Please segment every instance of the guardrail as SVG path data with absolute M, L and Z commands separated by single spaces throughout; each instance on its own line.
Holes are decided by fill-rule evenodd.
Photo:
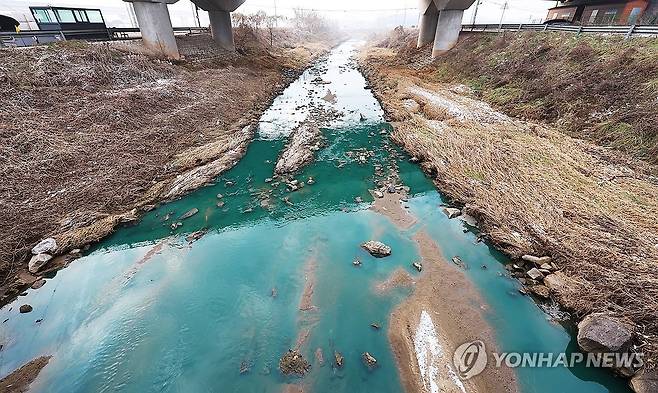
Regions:
M 618 26 L 579 26 L 577 25 L 545 24 L 468 24 L 462 26 L 462 31 L 483 32 L 516 31 L 548 31 L 569 32 L 578 34 L 583 33 L 613 34 L 620 35 L 624 35 L 628 38 L 635 36 L 649 36 L 658 35 L 658 25 L 640 25 Z
M 108 29 L 84 30 L 65 30 L 61 31 L 57 30 L 50 31 L 38 30 L 29 30 L 16 33 L 12 32 L 4 32 L 0 33 L 0 47 L 30 46 L 74 39 L 78 39 L 90 41 L 132 40 L 142 38 L 139 28 L 106 28 Z M 175 27 L 173 29 L 175 34 L 190 34 L 207 32 L 209 28 L 189 27 Z

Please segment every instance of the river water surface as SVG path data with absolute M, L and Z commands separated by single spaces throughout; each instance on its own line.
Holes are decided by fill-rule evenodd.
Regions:
M 410 263 L 419 259 L 414 233 L 424 228 L 437 243 L 448 260 L 457 254 L 471 266 L 487 265 L 489 269 L 470 269 L 466 272 L 488 304 L 487 315 L 502 351 L 567 352 L 578 350 L 570 330 L 552 321 L 530 298 L 518 295 L 518 283 L 506 276 L 504 256 L 477 240 L 474 231 L 464 232 L 461 220 L 448 220 L 438 206 L 444 201 L 431 182 L 387 138 L 391 127 L 383 120 L 383 112 L 351 60 L 356 45 L 347 42 L 335 49 L 289 87 L 262 117 L 256 138 L 241 161 L 214 184 L 148 213 L 138 225 L 121 229 L 51 279 L 42 288 L 32 291 L 0 310 L 1 328 L 0 377 L 41 355 L 53 356 L 31 387 L 34 392 L 281 392 L 287 384 L 298 384 L 313 392 L 400 392 L 402 388 L 386 332 L 390 312 L 409 293 L 403 289 L 380 295 L 372 288 L 400 266 L 416 276 Z M 341 114 L 323 130 L 328 142 L 313 163 L 295 178 L 305 182 L 312 176 L 316 183 L 289 194 L 283 186 L 265 182 L 273 173 L 275 162 L 291 130 L 317 108 L 333 108 Z M 602 371 L 587 368 L 517 369 L 522 392 L 627 392 L 625 384 Z M 410 187 L 409 211 L 418 218 L 418 224 L 403 232 L 383 216 L 369 209 L 374 182 L 387 170 L 397 170 L 404 184 Z M 298 347 L 314 367 L 303 379 L 281 376 L 277 361 L 288 349 Z M 358 246 L 373 238 L 393 246 L 393 256 L 377 262 Z M 380 366 L 371 372 L 362 364 L 361 355 L 366 350 L 376 357 Z M 172 231 L 170 224 L 193 207 L 200 212 Z M 345 368 L 332 368 L 334 350 L 345 355 Z M 185 236 L 204 228 L 209 232 L 199 240 L 190 244 Z M 31 304 L 35 310 L 28 314 L 18 314 L 20 304 Z M 335 104 L 323 100 L 328 88 L 336 97 Z M 357 158 L 364 151 L 373 152 L 364 163 Z M 356 257 L 364 263 L 359 269 L 351 264 Z M 382 325 L 380 331 L 369 327 L 373 322 Z M 328 83 L 318 84 L 318 76 Z

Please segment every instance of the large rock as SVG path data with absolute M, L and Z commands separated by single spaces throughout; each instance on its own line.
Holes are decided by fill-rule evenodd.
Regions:
M 637 373 L 630 381 L 630 385 L 634 392 L 639 393 L 654 393 L 658 392 L 658 370 L 646 371 L 644 370 Z
M 607 353 L 622 353 L 628 351 L 632 343 L 633 337 L 633 332 L 631 327 L 618 319 L 606 313 L 595 313 L 587 316 L 578 325 L 578 330 L 577 341 L 580 348 L 584 351 L 594 353 L 606 352 Z
M 536 280 L 540 280 L 544 278 L 544 274 L 536 268 L 531 268 L 527 273 L 527 274 L 531 279 Z
M 36 245 L 32 248 L 32 254 L 35 255 L 46 253 L 51 253 L 51 254 L 55 252 L 57 248 L 57 244 L 55 238 L 46 238 L 41 241 Z
M 363 248 L 375 257 L 380 258 L 390 256 L 392 252 L 391 248 L 383 243 L 376 241 L 371 240 L 361 245 L 362 249 Z
M 277 162 L 275 169 L 275 174 L 291 174 L 296 172 L 314 160 L 315 152 L 319 150 L 324 138 L 322 131 L 318 128 L 316 124 L 309 122 L 305 122 L 295 129 L 289 138 L 289 141 Z
M 462 214 L 461 210 L 457 208 L 445 207 L 443 209 L 444 212 L 448 217 L 450 219 L 460 216 Z
M 551 292 L 560 303 L 567 308 L 576 309 L 578 306 L 578 302 L 580 298 L 580 293 L 587 290 L 583 283 L 583 279 L 575 280 L 560 271 L 547 275 L 544 280 L 544 284 L 549 288 Z
M 35 255 L 32 257 L 28 264 L 28 269 L 30 273 L 36 273 L 45 265 L 52 259 L 52 256 L 48 254 L 42 253 L 41 254 Z

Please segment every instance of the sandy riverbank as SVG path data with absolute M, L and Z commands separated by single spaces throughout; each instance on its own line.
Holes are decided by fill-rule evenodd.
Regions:
M 460 380 L 453 364 L 453 354 L 456 348 L 464 343 L 476 340 L 482 340 L 490 351 L 496 348 L 493 332 L 483 315 L 487 307 L 476 289 L 461 270 L 445 260 L 433 239 L 421 229 L 414 237 L 421 256 L 423 269 L 420 277 L 414 280 L 402 270 L 396 270 L 387 281 L 376 286 L 376 291 L 385 291 L 395 285 L 413 287 L 413 293 L 391 313 L 390 320 L 389 339 L 398 365 L 403 386 L 407 392 L 453 392 L 457 393 L 472 392 L 518 392 L 515 373 L 510 369 L 489 367 L 480 375 L 464 381 Z M 401 229 L 408 229 L 417 221 L 402 205 L 402 194 L 387 194 L 383 198 L 375 200 L 372 209 L 386 216 Z

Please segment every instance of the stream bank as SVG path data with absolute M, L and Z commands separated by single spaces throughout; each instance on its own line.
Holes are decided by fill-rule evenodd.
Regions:
M 557 388 L 590 393 L 625 392 L 623 385 L 600 370 L 579 368 L 490 369 L 469 381 L 452 378 L 449 368 L 452 351 L 464 339 L 478 339 L 501 351 L 573 351 L 573 335 L 518 291 L 518 284 L 505 273 L 508 259 L 484 242 L 477 242 L 477 231 L 459 219 L 449 219 L 440 207 L 448 203 L 410 157 L 397 148 L 389 137 L 393 129 L 354 63 L 355 43 L 347 43 L 333 50 L 288 87 L 261 116 L 254 137 L 241 161 L 206 187 L 147 212 L 136 225 L 122 228 L 89 250 L 82 257 L 0 311 L 3 322 L 1 377 L 40 356 L 53 356 L 30 387 L 33 392 L 140 391 L 297 391 L 328 392 L 374 391 L 394 393 L 422 385 L 423 391 L 432 392 L 437 381 L 452 390 L 552 392 Z M 320 128 L 326 140 L 306 167 L 283 180 L 274 178 L 276 164 L 293 130 L 319 112 L 334 112 Z M 279 372 L 280 359 L 300 356 L 311 366 L 302 377 Z M 360 246 L 371 240 L 390 246 L 391 255 L 378 259 Z M 420 379 L 438 364 L 446 368 L 438 378 Z M 20 313 L 21 305 L 30 305 L 32 312 Z M 401 340 L 389 339 L 404 328 Z M 440 334 L 442 351 L 433 345 Z M 400 305 L 410 313 L 395 312 Z
M 253 137 L 257 120 L 277 96 L 315 60 L 327 52 L 333 43 L 300 44 L 287 40 L 278 47 L 249 51 L 241 55 L 216 49 L 207 36 L 178 37 L 187 59 L 176 64 L 141 55 L 138 46 L 120 43 L 115 45 L 72 42 L 43 47 L 2 51 L 0 84 L 3 88 L 0 124 L 5 132 L 0 143 L 6 153 L 2 177 L 7 180 L 0 190 L 0 197 L 6 204 L 1 214 L 0 247 L 0 304 L 5 305 L 41 278 L 67 265 L 81 253 L 68 251 L 83 249 L 109 235 L 119 226 L 133 223 L 160 203 L 173 200 L 209 183 L 241 159 Z M 55 257 L 37 274 L 30 274 L 27 263 L 32 256 L 30 249 L 43 238 L 56 239 Z
M 658 258 L 658 185 L 650 165 L 615 151 L 564 135 L 553 127 L 508 116 L 478 99 L 470 87 L 455 82 L 443 83 L 431 77 L 441 63 L 426 62 L 418 51 L 403 48 L 398 51 L 373 45 L 362 52 L 360 60 L 361 68 L 394 125 L 393 139 L 420 162 L 422 168 L 452 203 L 477 219 L 482 238 L 488 239 L 513 260 L 510 271 L 540 303 L 550 303 L 555 300 L 573 314 L 573 323 L 577 323 L 590 313 L 605 312 L 607 318 L 628 325 L 633 339 L 633 350 L 645 352 L 645 363 L 649 370 L 655 367 L 656 320 L 651 310 L 655 310 L 655 262 Z M 551 262 L 534 264 L 533 260 Z

